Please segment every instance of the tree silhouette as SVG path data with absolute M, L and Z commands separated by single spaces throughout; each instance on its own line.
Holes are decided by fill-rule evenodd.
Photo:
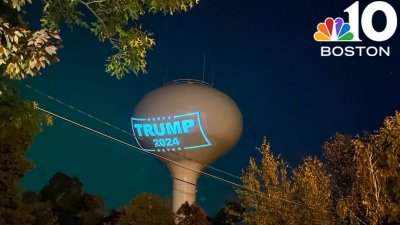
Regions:
M 177 225 L 210 225 L 212 224 L 208 221 L 206 213 L 200 208 L 197 204 L 193 203 L 190 206 L 188 202 L 185 202 L 177 211 L 175 216 Z
M 242 221 L 243 219 L 243 215 L 245 212 L 245 208 L 240 205 L 242 204 L 235 202 L 231 201 L 227 201 L 225 204 L 224 208 L 218 211 L 218 213 L 211 219 L 211 223 L 214 225 L 235 225 Z
M 107 225 L 174 225 L 174 215 L 172 211 L 167 202 L 154 195 L 148 193 L 140 194 L 134 199 L 126 206 L 119 210 L 113 211 L 109 217 L 105 220 L 104 224 Z
M 101 197 L 89 194 L 83 192 L 83 185 L 77 177 L 71 177 L 61 173 L 57 173 L 49 180 L 49 184 L 44 187 L 38 195 L 38 201 L 44 203 L 49 203 L 50 207 L 54 214 L 58 215 L 58 221 L 60 225 L 94 225 L 98 224 L 103 220 L 105 212 L 105 206 Z

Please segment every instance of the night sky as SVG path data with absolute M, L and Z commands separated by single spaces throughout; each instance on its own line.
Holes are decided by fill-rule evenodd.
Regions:
M 297 166 L 308 155 L 322 155 L 322 144 L 337 132 L 355 134 L 378 129 L 385 117 L 400 109 L 400 31 L 396 32 L 389 41 L 379 43 L 370 41 L 360 32 L 363 46 L 391 46 L 391 57 L 320 57 L 320 43 L 314 42 L 313 37 L 317 24 L 330 16 L 348 18 L 344 11 L 353 1 L 292 1 L 283 0 L 275 1 L 201 0 L 199 5 L 192 10 L 175 16 L 149 15 L 144 18 L 142 26 L 153 33 L 157 44 L 148 56 L 148 75 L 128 75 L 122 80 L 117 80 L 104 72 L 105 58 L 113 52 L 108 43 L 101 43 L 88 31 L 76 27 L 72 32 L 65 26 L 61 32 L 64 47 L 59 53 L 61 62 L 44 70 L 42 75 L 22 81 L 65 102 L 130 132 L 130 118 L 136 104 L 146 93 L 163 85 L 166 72 L 169 80 L 181 78 L 202 79 L 203 55 L 206 54 L 205 80 L 214 83 L 214 87 L 224 92 L 236 101 L 244 116 L 244 131 L 239 143 L 229 154 L 215 162 L 213 166 L 238 175 L 247 165 L 249 156 L 259 157 L 255 148 L 260 145 L 263 136 L 267 136 L 271 142 L 272 152 L 279 154 L 293 166 Z M 37 165 L 24 179 L 26 189 L 40 190 L 55 172 L 60 171 L 80 178 L 85 187 L 85 191 L 101 195 L 110 208 L 120 207 L 141 192 L 152 192 L 168 199 L 171 192 L 171 179 L 167 170 L 159 161 L 55 118 L 53 127 L 47 127 L 37 136 L 28 155 Z M 237 198 L 234 189 L 228 185 L 203 176 L 199 179 L 198 203 L 211 215 L 222 206 L 225 200 Z M 27 89 L 19 86 L 25 98 L 38 101 L 42 107 L 110 134 L 130 143 L 135 143 L 131 137 L 103 125 Z M 40 17 L 39 2 L 28 8 L 29 19 L 36 27 Z M 374 18 L 374 24 L 378 29 L 383 29 L 385 22 L 384 15 L 378 12 Z M 389 1 L 400 15 L 400 1 Z M 362 1 L 360 5 L 362 10 L 370 1 Z

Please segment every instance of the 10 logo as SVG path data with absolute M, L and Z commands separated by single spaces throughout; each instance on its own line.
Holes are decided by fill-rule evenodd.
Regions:
M 362 29 L 365 35 L 370 39 L 377 42 L 385 41 L 392 37 L 396 31 L 397 27 L 397 15 L 395 10 L 389 3 L 382 1 L 375 1 L 366 6 L 366 7 L 362 13 L 361 22 Z M 351 6 L 343 11 L 349 14 L 349 23 L 344 23 L 343 19 L 339 17 L 334 20 L 331 18 L 327 18 L 324 23 L 320 23 L 317 27 L 318 31 L 314 35 L 314 40 L 322 42 L 342 41 L 353 42 L 360 42 L 359 33 L 360 22 L 359 15 L 360 11 L 359 6 L 359 1 L 355 1 Z M 373 25 L 373 17 L 377 11 L 381 11 L 386 17 L 386 27 L 381 31 L 377 31 Z

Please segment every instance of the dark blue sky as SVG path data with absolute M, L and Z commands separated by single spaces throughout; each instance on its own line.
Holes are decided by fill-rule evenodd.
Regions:
M 43 71 L 43 75 L 23 81 L 53 96 L 126 130 L 130 130 L 130 117 L 135 106 L 146 93 L 163 85 L 165 73 L 168 69 L 168 80 L 183 78 L 201 79 L 203 55 L 207 54 L 206 80 L 210 82 L 213 78 L 214 86 L 232 97 L 240 107 L 244 118 L 244 132 L 238 146 L 230 153 L 216 162 L 213 166 L 239 175 L 247 165 L 249 156 L 258 156 L 256 149 L 265 135 L 271 140 L 272 150 L 295 166 L 307 155 L 322 155 L 321 147 L 326 140 L 337 132 L 354 134 L 378 129 L 385 117 L 400 109 L 400 47 L 398 30 L 390 40 L 382 43 L 370 42 L 360 31 L 363 45 L 391 46 L 391 57 L 320 57 L 320 44 L 313 40 L 316 25 L 327 17 L 348 16 L 342 11 L 354 2 L 338 1 L 331 3 L 324 1 L 275 1 L 201 0 L 200 5 L 189 12 L 174 16 L 150 15 L 144 18 L 143 27 L 154 33 L 157 44 L 148 57 L 148 74 L 138 76 L 130 75 L 121 80 L 116 80 L 104 72 L 105 58 L 113 52 L 107 43 L 100 43 L 90 32 L 76 28 L 72 31 L 65 29 L 61 31 L 64 47 L 60 52 L 61 62 Z M 30 172 L 24 180 L 25 187 L 38 191 L 56 171 L 78 176 L 84 184 L 86 191 L 102 195 L 110 207 L 118 207 L 126 203 L 139 192 L 151 192 L 168 198 L 171 192 L 171 182 L 167 169 L 156 160 L 56 119 L 53 126 L 45 129 L 36 139 L 28 156 L 36 162 L 36 168 Z M 236 196 L 231 186 L 201 176 L 199 183 L 198 202 L 211 214 L 221 207 L 226 199 Z M 38 100 L 41 106 L 133 143 L 129 136 L 119 133 L 30 91 L 24 90 L 26 98 Z M 29 7 L 38 13 L 30 14 L 32 25 L 36 24 L 40 16 L 39 7 Z M 378 13 L 373 22 L 379 29 L 386 20 Z M 398 1 L 389 1 L 400 14 L 400 5 Z M 371 1 L 361 1 L 361 8 Z

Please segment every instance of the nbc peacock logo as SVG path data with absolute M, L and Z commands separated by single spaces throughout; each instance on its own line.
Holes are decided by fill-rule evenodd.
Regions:
M 333 56 L 338 57 L 343 56 L 347 57 L 360 56 L 376 57 L 374 56 L 390 56 L 390 46 L 386 45 L 372 45 L 369 43 L 382 43 L 390 39 L 396 33 L 398 19 L 396 11 L 389 3 L 382 1 L 375 1 L 368 4 L 364 9 L 360 9 L 360 2 L 356 1 L 344 10 L 348 15 L 346 23 L 342 17 L 333 18 L 329 17 L 317 25 L 317 30 L 314 34 L 313 37 L 315 41 L 322 43 L 320 47 L 320 55 L 326 57 Z M 373 18 L 377 12 L 383 13 L 386 19 L 386 24 L 383 30 L 378 30 L 374 27 Z M 361 38 L 367 38 L 371 41 L 363 42 L 360 37 L 360 30 L 365 35 Z
M 318 24 L 317 27 L 317 32 L 314 33 L 314 38 L 316 41 L 323 42 L 346 41 L 353 41 L 354 36 L 352 32 L 350 32 L 351 27 L 349 23 L 345 23 L 343 19 L 339 17 L 335 19 L 328 17 L 330 18 L 326 18 L 324 22 Z

